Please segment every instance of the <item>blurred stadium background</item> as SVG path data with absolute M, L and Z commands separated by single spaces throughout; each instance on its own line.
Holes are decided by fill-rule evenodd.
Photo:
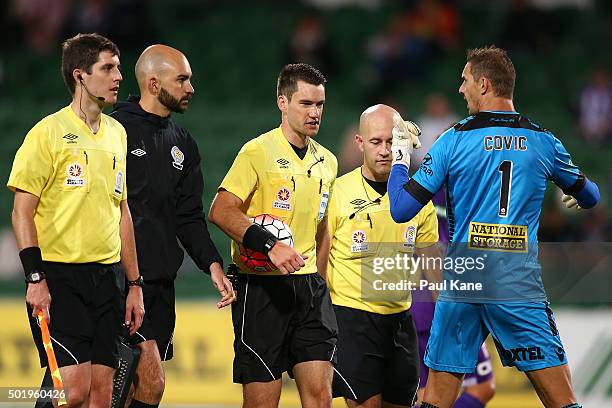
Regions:
M 356 164 L 349 142 L 361 112 L 371 104 L 382 101 L 398 108 L 404 117 L 414 119 L 433 135 L 455 118 L 466 116 L 465 103 L 457 93 L 466 48 L 495 43 L 508 49 L 517 69 L 516 109 L 554 132 L 567 146 L 577 164 L 601 187 L 602 203 L 593 211 L 570 215 L 558 207 L 555 188 L 550 188 L 540 226 L 540 240 L 553 242 L 586 241 L 609 254 L 612 228 L 609 206 L 612 183 L 612 51 L 612 2 L 604 0 L 411 0 L 304 0 L 300 1 L 132 0 L 9 0 L 0 3 L 0 123 L 3 136 L 0 146 L 0 172 L 6 182 L 14 155 L 26 132 L 41 118 L 67 104 L 70 99 L 59 74 L 61 41 L 78 32 L 100 32 L 120 45 L 123 76 L 120 99 L 137 92 L 132 66 L 145 45 L 161 42 L 183 50 L 192 64 L 196 95 L 187 114 L 174 118 L 187 127 L 198 141 L 203 160 L 206 208 L 242 143 L 280 123 L 275 101 L 275 80 L 284 63 L 303 61 L 319 67 L 328 77 L 326 109 L 318 139 L 338 155 L 344 172 Z M 229 311 L 215 311 L 211 282 L 186 259 L 177 282 L 178 297 L 175 359 L 167 365 L 167 386 L 162 406 L 240 406 L 241 388 L 231 384 L 231 317 Z M 572 366 L 575 384 L 586 406 L 612 406 L 612 268 L 605 258 L 592 289 L 603 295 L 570 302 L 552 302 Z M 0 199 L 0 293 L 0 386 L 36 386 L 41 379 L 24 314 L 22 273 L 10 227 L 12 193 L 1 188 Z M 540 407 L 526 379 L 511 369 L 502 369 L 496 359 L 497 394 L 490 407 Z M 281 405 L 298 406 L 297 391 L 288 380 Z M 213 238 L 229 262 L 229 241 L 213 226 Z M 572 260 L 588 258 L 578 249 L 567 257 Z

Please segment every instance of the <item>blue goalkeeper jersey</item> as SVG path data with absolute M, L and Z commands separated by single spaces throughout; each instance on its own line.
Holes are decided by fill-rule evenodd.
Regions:
M 448 222 L 451 242 L 447 255 L 455 263 L 445 264 L 445 280 L 459 279 L 460 283 L 480 283 L 485 287 L 475 291 L 473 285 L 465 291 L 447 284 L 440 298 L 484 302 L 515 301 L 535 301 L 546 300 L 537 255 L 537 234 L 543 198 L 549 179 L 569 194 L 582 189 L 586 178 L 572 162 L 568 153 L 562 144 L 552 133 L 516 112 L 480 112 L 461 121 L 441 135 L 424 158 L 420 167 L 404 188 L 418 199 L 436 193 L 442 186 L 446 185 Z M 457 268 L 460 258 L 474 258 L 472 268 L 466 272 L 465 259 L 461 261 L 461 268 Z

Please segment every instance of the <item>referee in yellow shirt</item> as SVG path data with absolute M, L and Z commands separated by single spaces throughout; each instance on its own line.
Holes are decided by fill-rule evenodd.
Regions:
M 118 122 L 102 113 L 103 107 L 116 102 L 121 76 L 119 68 L 119 50 L 109 39 L 96 34 L 80 34 L 64 42 L 62 53 L 62 74 L 72 96 L 70 105 L 44 118 L 29 131 L 16 155 L 7 185 L 15 194 L 12 222 L 27 282 L 27 301 L 32 333 L 39 352 L 42 367 L 47 365 L 46 356 L 35 317 L 41 310 L 47 320 L 69 407 L 110 407 L 113 377 L 118 359 L 117 340 L 123 323 L 134 333 L 140 326 L 144 312 L 142 289 L 137 265 L 132 222 L 126 199 L 125 177 L 126 165 L 126 132 Z M 118 265 L 122 261 L 130 290 L 124 307 L 123 287 L 125 276 Z
M 311 138 L 318 134 L 325 100 L 325 78 L 318 70 L 308 64 L 289 64 L 281 70 L 277 85 L 277 105 L 281 112 L 281 126 L 245 143 L 222 182 L 211 208 L 208 218 L 233 239 L 232 256 L 241 271 L 237 288 L 238 298 L 232 307 L 235 338 L 234 345 L 234 382 L 243 384 L 244 408 L 276 407 L 280 398 L 282 373 L 287 371 L 296 379 L 303 407 L 331 407 L 332 364 L 336 359 L 337 326 L 325 280 L 318 272 L 318 251 L 328 238 L 326 214 L 328 201 L 337 172 L 337 161 L 334 155 Z M 279 241 L 262 227 L 252 224 L 249 218 L 264 213 L 271 214 L 287 222 L 293 233 L 295 249 Z M 267 254 L 278 270 L 270 273 L 253 274 L 241 263 L 236 243 Z
M 344 397 L 349 407 L 410 407 L 415 400 L 418 383 L 419 358 L 416 333 L 410 313 L 410 289 L 377 292 L 385 281 L 398 282 L 388 277 L 390 272 L 392 277 L 404 276 L 396 271 L 379 270 L 383 260 L 395 260 L 398 255 L 411 259 L 415 249 L 434 245 L 438 240 L 438 226 L 434 205 L 430 202 L 408 223 L 396 224 L 390 216 L 387 182 L 391 167 L 391 146 L 394 115 L 400 115 L 392 108 L 385 105 L 376 105 L 363 112 L 360 119 L 359 133 L 354 138 L 363 155 L 363 165 L 337 179 L 329 207 L 328 222 L 331 239 L 327 277 L 339 329 L 338 344 L 338 364 L 333 384 L 333 397 Z

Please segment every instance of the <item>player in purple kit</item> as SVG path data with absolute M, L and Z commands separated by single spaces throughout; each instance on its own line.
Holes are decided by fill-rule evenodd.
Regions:
M 487 348 L 484 343 L 479 350 L 476 371 L 470 374 L 466 374 L 462 384 L 463 392 L 454 404 L 453 408 L 482 408 L 494 397 L 495 389 L 492 366 Z M 435 309 L 435 302 L 431 293 L 428 288 L 413 291 L 413 302 L 410 309 L 417 332 L 420 363 L 420 371 L 419 388 L 417 394 L 417 408 L 423 398 L 425 388 L 428 379 L 429 369 L 424 363 L 424 356 L 429 337 Z M 445 190 L 441 189 L 432 199 L 438 216 L 439 244 L 444 246 L 449 242 L 448 223 L 446 213 Z

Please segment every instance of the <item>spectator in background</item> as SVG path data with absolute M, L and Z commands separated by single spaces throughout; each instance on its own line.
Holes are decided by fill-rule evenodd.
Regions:
M 455 49 L 460 44 L 460 22 L 456 8 L 447 1 L 439 0 L 419 0 L 409 11 L 394 18 L 385 31 L 369 41 L 366 52 L 375 64 L 378 78 L 371 96 L 375 99 L 379 99 L 397 86 L 400 81 L 411 78 L 421 78 L 427 70 L 428 66 L 436 52 Z
M 320 15 L 315 12 L 309 12 L 303 16 L 296 26 L 287 45 L 286 54 L 286 63 L 306 63 L 313 66 L 317 66 L 327 76 L 333 75 L 338 69 L 336 61 L 325 32 L 324 26 Z
M 342 143 L 339 150 L 338 159 L 338 176 L 342 175 L 360 165 L 363 159 L 363 154 L 359 149 L 354 141 L 355 137 L 359 130 L 358 123 L 351 123 L 346 129 L 342 137 Z
M 132 47 L 139 48 L 144 44 L 156 42 L 157 30 L 151 16 L 151 1 L 147 0 L 118 0 L 113 2 L 113 7 L 111 11 L 112 31 L 113 38 L 124 47 Z
M 155 26 L 150 20 L 150 1 L 134 0 L 85 0 L 74 3 L 66 28 L 69 33 L 80 32 L 99 32 L 111 36 L 124 47 L 135 47 L 140 48 L 143 43 L 153 42 L 155 35 Z
M 23 31 L 23 39 L 27 48 L 32 51 L 39 54 L 46 54 L 55 49 L 58 41 L 58 37 L 62 30 L 67 16 L 70 5 L 70 0 L 13 0 L 11 12 L 19 23 Z
M 601 144 L 609 141 L 612 137 L 612 87 L 609 74 L 605 68 L 600 67 L 595 69 L 592 73 L 590 82 L 583 88 L 580 94 L 579 119 L 580 129 L 583 137 L 587 140 L 597 144 Z
M 538 231 L 538 240 L 541 242 L 578 242 L 582 240 L 582 235 L 579 229 L 574 225 L 570 223 L 568 217 L 561 212 L 565 210 L 565 206 L 559 204 L 560 202 L 560 195 L 556 198 L 554 204 L 548 203 L 544 207 Z
M 422 132 L 420 138 L 422 148 L 414 150 L 411 157 L 411 167 L 414 169 L 418 168 L 425 154 L 441 134 L 460 119 L 458 115 L 451 111 L 448 100 L 444 95 L 437 93 L 432 93 L 427 97 L 425 107 L 425 112 L 416 120 Z
M 68 29 L 71 31 L 80 32 L 97 32 L 108 33 L 111 28 L 111 5 L 109 0 L 85 0 L 77 3 L 73 9 L 68 25 Z
M 503 48 L 513 51 L 535 52 L 549 50 L 553 42 L 553 38 L 555 37 L 556 27 L 551 15 L 534 7 L 526 0 L 513 0 L 509 11 L 506 17 L 504 26 L 500 38 L 500 42 Z

